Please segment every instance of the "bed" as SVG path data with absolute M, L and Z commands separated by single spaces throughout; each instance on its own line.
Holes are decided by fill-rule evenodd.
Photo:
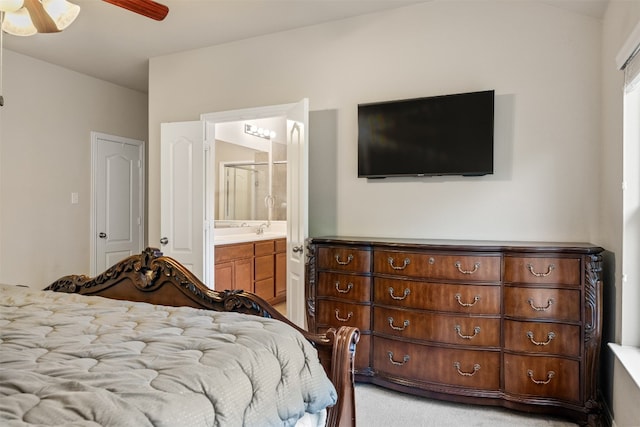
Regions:
M 64 276 L 41 291 L 23 287 L 0 285 L 0 424 L 6 426 L 47 425 L 84 426 L 280 426 L 355 426 L 353 360 L 360 331 L 350 327 L 329 330 L 325 335 L 312 334 L 294 325 L 257 295 L 241 291 L 211 291 L 182 265 L 153 248 L 148 248 L 141 254 L 129 257 L 94 278 L 81 275 Z

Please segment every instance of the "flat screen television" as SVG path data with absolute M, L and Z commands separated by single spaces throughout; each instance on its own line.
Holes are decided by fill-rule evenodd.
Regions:
M 375 178 L 410 176 L 430 176 L 451 175 L 480 176 L 493 173 L 494 117 L 494 90 L 483 91 L 358 105 L 358 177 Z

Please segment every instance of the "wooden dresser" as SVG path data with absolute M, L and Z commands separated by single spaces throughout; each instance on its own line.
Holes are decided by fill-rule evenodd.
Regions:
M 600 408 L 596 383 L 601 335 L 601 248 L 583 243 L 552 243 L 433 241 L 429 240 L 329 237 L 309 239 L 307 265 L 307 316 L 310 331 L 323 333 L 328 327 L 357 326 L 362 333 L 355 359 L 356 381 L 369 382 L 400 391 L 436 398 L 469 403 L 497 405 L 518 410 L 564 416 L 584 425 L 600 425 Z

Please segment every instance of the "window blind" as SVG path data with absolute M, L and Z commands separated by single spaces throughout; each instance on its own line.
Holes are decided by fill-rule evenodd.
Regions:
M 639 44 L 624 65 L 623 68 L 625 75 L 625 92 L 630 92 L 637 88 L 640 84 L 640 46 Z

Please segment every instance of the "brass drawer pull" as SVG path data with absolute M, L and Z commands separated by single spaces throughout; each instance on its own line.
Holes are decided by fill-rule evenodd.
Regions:
M 532 343 L 538 346 L 545 346 L 547 345 L 555 338 L 556 334 L 552 331 L 547 334 L 547 341 L 543 342 L 539 342 L 535 340 L 534 339 L 534 333 L 531 331 L 527 331 L 527 336 Z
M 353 315 L 353 311 L 348 313 L 346 318 L 341 318 L 340 315 L 339 309 L 335 309 L 335 317 L 338 321 L 345 322 L 349 321 Z
M 531 263 L 527 264 L 527 267 L 531 274 L 535 276 L 536 277 L 548 277 L 555 268 L 555 264 L 549 264 L 547 273 L 538 273 L 534 271 L 534 267 Z
M 551 306 L 554 302 L 554 298 L 549 298 L 546 306 L 535 306 L 534 303 L 533 298 L 529 298 L 527 301 L 533 310 L 538 311 L 547 311 Z
M 405 289 L 403 295 L 404 296 L 395 296 L 393 287 L 389 287 L 388 290 L 391 297 L 395 300 L 404 300 L 410 293 L 410 289 L 408 288 Z
M 389 360 L 393 365 L 400 366 L 406 364 L 409 360 L 410 359 L 409 355 L 404 355 L 403 358 L 402 362 L 395 361 L 393 358 L 393 352 L 389 351 L 388 354 Z
M 547 374 L 547 379 L 545 380 L 537 380 L 533 378 L 533 374 L 534 375 L 532 370 L 528 370 L 527 373 L 528 377 L 530 378 L 533 383 L 540 385 L 544 385 L 548 384 L 555 375 L 555 371 L 549 371 Z
M 457 293 L 459 294 L 455 294 L 455 299 L 459 304 L 460 305 L 464 307 L 469 307 L 474 305 L 479 301 L 481 297 L 478 295 L 475 296 L 473 302 L 469 303 L 463 303 L 461 300 L 461 294 Z
M 460 261 L 456 261 L 455 263 L 455 267 L 457 268 L 460 273 L 469 275 L 475 273 L 478 269 L 480 266 L 480 262 L 478 262 L 474 263 L 474 269 L 472 270 L 462 270 Z
M 482 329 L 478 326 L 474 327 L 474 334 L 472 335 L 463 335 L 461 332 L 461 327 L 460 325 L 456 325 L 454 328 L 458 335 L 459 336 L 464 339 L 470 339 L 474 338 L 480 331 Z
M 354 258 L 352 254 L 349 254 L 346 261 L 341 261 L 340 259 L 340 255 L 336 253 L 335 258 L 336 262 L 340 265 L 348 265 Z
M 473 372 L 464 372 L 460 370 L 460 363 L 458 362 L 454 362 L 453 366 L 457 371 L 459 375 L 463 376 L 467 376 L 469 377 L 475 375 L 477 371 L 481 368 L 479 364 L 474 364 L 473 367 Z
M 403 261 L 403 265 L 401 266 L 395 266 L 393 257 L 389 257 L 388 260 L 388 262 L 392 269 L 397 270 L 403 270 L 410 264 L 410 260 L 409 258 L 405 258 Z
M 406 329 L 409 325 L 410 324 L 409 320 L 404 320 L 403 325 L 403 326 L 396 326 L 393 324 L 394 320 L 393 317 L 389 317 L 388 319 L 389 325 L 393 330 L 402 331 Z
M 351 291 L 353 287 L 353 283 L 349 282 L 347 285 L 346 289 L 341 289 L 340 286 L 340 282 L 338 281 L 336 281 L 335 285 L 335 289 L 340 293 L 345 293 L 345 294 Z

